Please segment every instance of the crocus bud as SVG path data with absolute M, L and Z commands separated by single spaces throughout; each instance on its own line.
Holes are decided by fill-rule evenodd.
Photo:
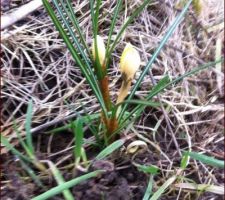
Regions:
M 130 43 L 128 43 L 125 48 L 122 54 L 120 61 L 120 70 L 122 74 L 127 81 L 133 79 L 135 74 L 139 67 L 141 62 L 139 53 L 138 52 Z
M 101 36 L 97 35 L 97 49 L 98 53 L 99 61 L 101 65 L 102 66 L 103 66 L 105 58 L 105 55 L 106 51 L 103 39 Z M 92 48 L 92 52 L 94 60 L 96 60 L 95 44 L 95 42 L 93 39 Z

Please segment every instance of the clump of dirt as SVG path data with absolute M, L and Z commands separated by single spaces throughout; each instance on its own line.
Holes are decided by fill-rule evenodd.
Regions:
M 126 168 L 122 169 L 116 168 L 112 162 L 106 161 L 95 161 L 90 169 L 96 170 L 97 169 L 104 169 L 106 172 L 95 178 L 82 183 L 78 185 L 73 188 L 73 192 L 76 199 L 81 200 L 91 199 L 94 200 L 104 199 L 111 200 L 131 200 L 129 199 L 137 200 L 142 199 L 144 194 L 147 183 L 147 175 L 138 171 L 136 168 L 130 165 Z

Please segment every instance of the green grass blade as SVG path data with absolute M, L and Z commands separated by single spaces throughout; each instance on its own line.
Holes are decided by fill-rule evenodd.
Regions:
M 20 158 L 21 158 L 28 162 L 32 163 L 32 160 L 28 157 L 27 157 L 21 153 L 16 149 L 14 148 L 12 144 L 9 143 L 6 137 L 4 137 L 1 133 L 1 143 L 10 151 L 12 151 L 12 153 Z
M 48 163 L 52 172 L 53 175 L 56 181 L 59 186 L 65 183 L 64 179 L 57 167 L 50 161 L 48 161 Z M 69 189 L 68 188 L 62 191 L 62 192 L 65 199 L 66 200 L 74 200 L 73 196 Z
M 112 33 L 113 33 L 116 22 L 116 20 L 118 16 L 121 6 L 122 2 L 122 0 L 118 0 L 115 8 L 113 12 L 114 13 L 111 23 L 110 29 L 109 31 L 107 44 L 106 49 L 106 55 L 107 61 L 106 65 L 108 69 L 108 64 L 110 60 L 109 56 L 108 58 L 109 49 L 111 41 Z
M 153 195 L 150 199 L 151 200 L 158 200 L 161 196 L 167 189 L 172 183 L 173 185 L 173 183 L 177 178 L 177 176 L 175 175 L 173 176 L 166 181 Z
M 76 120 L 76 124 L 74 124 L 75 126 L 73 130 L 75 138 L 75 153 L 76 163 L 78 164 L 79 161 L 81 157 L 81 152 L 83 141 L 84 134 L 83 129 L 83 122 L 82 118 L 78 117 L 77 122 Z
M 22 167 L 29 175 L 34 181 L 37 185 L 38 186 L 45 190 L 47 190 L 47 189 L 42 183 L 40 179 L 35 173 L 31 167 L 28 166 L 30 165 L 28 165 L 21 159 L 19 159 L 19 163 L 20 162 Z
M 224 160 L 219 160 L 209 156 L 195 152 L 184 152 L 186 153 L 192 158 L 201 162 L 215 167 L 224 168 Z
M 153 180 L 154 176 L 152 175 L 151 174 L 147 188 L 144 195 L 143 200 L 149 200 L 150 196 L 152 192 L 153 185 L 154 179 Z
M 109 51 L 108 56 L 111 57 L 111 55 L 114 49 L 122 35 L 125 30 L 129 24 L 133 21 L 136 16 L 138 16 L 145 7 L 151 0 L 146 0 L 133 12 L 134 13 L 130 16 L 129 17 L 125 23 L 121 28 L 116 37 Z
M 107 116 L 106 108 L 104 103 L 103 98 L 100 91 L 99 87 L 97 88 L 95 83 L 94 83 L 92 78 L 90 78 L 90 74 L 87 68 L 79 57 L 73 45 L 67 35 L 65 31 L 57 18 L 51 6 L 47 0 L 43 0 L 43 4 L 47 11 L 53 22 L 60 34 L 67 46 L 70 51 L 70 52 L 74 59 L 77 63 L 85 77 L 86 77 L 87 81 L 89 84 L 99 102 L 104 113 Z
M 72 22 L 74 27 L 75 27 L 77 31 L 81 41 L 87 52 L 90 57 L 91 57 L 91 53 L 90 52 L 89 47 L 88 47 L 84 37 L 84 35 L 79 25 L 79 23 L 75 15 L 74 10 L 70 1 L 71 0 L 66 0 L 67 5 L 70 13 L 71 15 L 70 14 L 71 20 Z
M 80 55 L 81 55 L 84 60 L 85 64 L 86 64 L 87 70 L 89 74 L 90 78 L 97 89 L 98 85 L 97 82 L 95 78 L 95 76 L 92 70 L 90 63 L 90 61 L 85 54 L 83 49 L 80 44 L 77 37 L 76 36 L 70 24 L 71 22 L 73 25 L 73 20 L 70 18 L 71 14 L 67 8 L 66 6 L 68 6 L 61 0 L 59 0 L 61 4 L 62 7 L 62 9 L 58 3 L 58 0 L 53 0 L 53 2 L 62 20 L 62 21 L 69 33 L 68 33 L 72 40 L 76 46 Z M 65 11 L 66 13 L 66 15 L 62 12 Z M 76 29 L 76 25 L 74 28 Z M 78 24 L 77 26 L 79 27 Z
M 185 6 L 181 12 L 177 17 L 173 23 L 169 28 L 167 32 L 161 41 L 158 47 L 154 53 L 139 77 L 132 90 L 131 91 L 130 95 L 128 96 L 128 100 L 130 100 L 132 98 L 139 87 L 144 77 L 148 72 L 155 60 L 159 54 L 161 50 L 164 46 L 174 31 L 176 27 L 180 24 L 190 5 L 192 1 L 193 0 L 189 0 L 187 4 Z M 122 109 L 120 115 L 123 115 L 125 110 L 126 110 L 127 106 L 126 104 Z
M 187 166 L 189 162 L 189 157 L 188 152 L 185 152 L 183 156 L 182 155 L 181 164 L 180 166 L 182 170 L 183 168 L 183 170 L 186 169 Z
M 45 200 L 50 198 L 56 195 L 61 193 L 64 190 L 72 187 L 88 179 L 95 177 L 101 173 L 103 171 L 98 170 L 97 171 L 91 172 L 89 173 L 76 178 L 64 183 L 49 190 L 31 199 L 32 200 Z
M 103 72 L 99 59 L 99 57 L 97 47 L 97 43 L 98 27 L 98 23 L 99 11 L 101 3 L 101 0 L 97 0 L 96 7 L 95 9 L 94 6 L 94 2 L 95 1 L 91 0 L 90 1 L 91 16 L 92 22 L 93 35 L 94 41 L 94 47 L 96 54 L 96 60 L 93 60 L 93 62 L 98 79 L 99 80 L 101 80 L 106 72 Z
M 63 23 L 66 27 L 66 28 L 69 32 L 69 34 L 73 40 L 73 41 L 76 45 L 78 49 L 80 54 L 81 54 L 84 59 L 86 64 L 89 65 L 91 64 L 89 62 L 86 55 L 85 54 L 83 49 L 79 43 L 78 39 L 75 34 L 73 30 L 72 29 L 71 25 L 69 24 L 70 20 L 69 20 L 71 15 L 68 9 L 67 8 L 65 3 L 61 0 L 59 0 L 61 4 L 62 8 L 60 6 L 58 3 L 58 0 L 53 0 L 53 3 L 57 10 L 63 22 Z M 64 11 L 66 14 L 66 15 L 62 12 Z
M 13 128 L 16 133 L 18 140 L 19 138 L 19 143 L 21 144 L 23 148 L 26 152 L 28 156 L 32 159 L 34 158 L 34 156 L 30 150 L 30 149 L 24 141 L 23 138 L 22 138 L 17 126 L 15 120 L 13 123 Z
M 159 169 L 157 166 L 152 165 L 146 166 L 148 165 L 138 165 L 140 164 L 136 165 L 136 167 L 137 167 L 139 171 L 141 171 L 145 173 L 147 173 L 155 175 L 158 173 Z
M 31 99 L 28 104 L 28 106 L 26 116 L 25 124 L 26 138 L 27 147 L 28 147 L 30 152 L 34 155 L 34 150 L 32 140 L 31 126 L 32 120 L 32 118 L 33 104 Z
M 114 151 L 118 149 L 119 148 L 124 144 L 125 140 L 121 139 L 119 140 L 118 140 L 114 142 L 101 151 L 96 157 L 97 160 L 99 160 L 103 159 L 109 155 Z

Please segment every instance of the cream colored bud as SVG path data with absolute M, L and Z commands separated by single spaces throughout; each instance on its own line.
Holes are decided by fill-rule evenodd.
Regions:
M 103 66 L 105 59 L 105 55 L 106 51 L 103 39 L 101 36 L 97 35 L 97 49 L 98 53 L 99 61 L 101 65 L 102 66 Z M 93 39 L 92 48 L 92 52 L 94 60 L 96 60 L 95 44 L 94 40 Z
M 133 79 L 136 72 L 139 69 L 141 61 L 140 58 L 140 56 L 137 50 L 129 43 L 128 43 L 125 48 L 122 54 L 120 61 L 120 70 L 123 75 L 125 75 L 125 76 L 127 80 L 131 80 Z

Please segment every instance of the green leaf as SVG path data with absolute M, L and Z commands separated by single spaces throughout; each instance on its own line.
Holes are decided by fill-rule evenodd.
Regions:
M 134 86 L 127 100 L 133 99 L 132 98 L 139 87 L 144 77 L 150 69 L 152 66 L 152 65 L 156 59 L 159 54 L 161 50 L 164 46 L 174 31 L 176 27 L 180 24 L 192 1 L 193 0 L 189 0 L 187 4 L 185 6 L 181 12 L 177 17 L 173 23 L 169 28 L 167 32 L 161 41 L 158 47 L 154 53 L 151 57 L 151 58 L 148 62 L 146 66 L 143 70 L 137 81 Z M 125 105 L 122 109 L 120 115 L 123 115 L 127 107 L 127 105 Z
M 30 100 L 28 104 L 28 106 L 26 116 L 25 127 L 26 135 L 26 139 L 27 145 L 29 149 L 29 151 L 32 152 L 30 153 L 34 155 L 34 150 L 32 140 L 31 126 L 32 120 L 32 115 L 33 107 L 32 100 Z
M 189 154 L 187 155 L 196 160 L 202 161 L 201 162 L 215 167 L 224 168 L 224 160 L 219 160 L 209 156 L 195 152 L 186 152 L 185 150 L 185 153 Z
M 64 190 L 72 187 L 88 179 L 95 177 L 101 173 L 102 171 L 100 170 L 96 170 L 98 171 L 91 172 L 89 173 L 76 178 L 64 183 L 52 188 L 45 192 L 40 195 L 37 196 L 31 199 L 32 200 L 45 200 L 50 198 L 56 195 L 61 193 Z
M 76 119 L 76 124 L 74 124 L 75 126 L 73 129 L 73 130 L 75 137 L 75 152 L 76 162 L 78 165 L 79 159 L 80 161 L 82 147 L 83 143 L 84 132 L 83 131 L 83 121 L 81 117 L 78 117 L 77 121 Z
M 182 155 L 181 166 L 182 169 L 186 169 L 187 166 L 189 161 L 189 157 L 188 152 L 185 152 L 183 156 Z
M 108 146 L 103 150 L 96 156 L 96 160 L 100 160 L 103 159 L 109 155 L 114 151 L 118 149 L 119 148 L 124 144 L 125 140 L 121 139 L 119 140 L 118 140 L 114 142 Z
M 137 165 L 138 169 L 139 170 L 145 173 L 149 173 L 154 175 L 158 173 L 159 169 L 157 166 L 151 165 L 150 166 L 144 165 Z

